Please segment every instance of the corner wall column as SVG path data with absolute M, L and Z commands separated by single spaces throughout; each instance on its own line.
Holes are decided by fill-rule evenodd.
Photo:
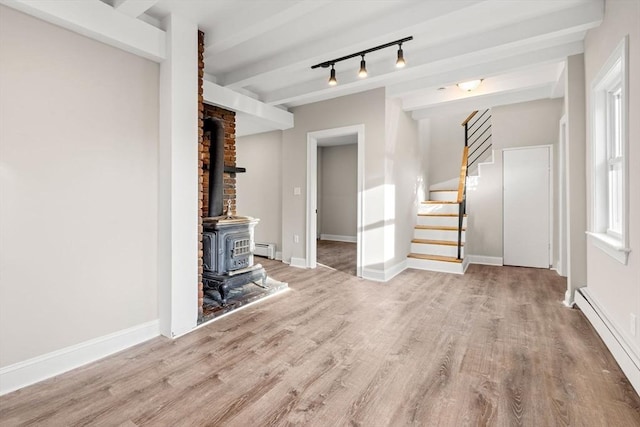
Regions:
M 196 326 L 198 314 L 198 184 L 198 26 L 175 15 L 169 15 L 163 21 L 163 28 L 166 32 L 166 58 L 160 65 L 160 124 L 158 202 L 159 206 L 158 261 L 158 290 L 160 330 L 163 335 L 173 337 L 186 333 Z
M 586 234 L 587 227 L 586 180 L 586 123 L 584 54 L 567 57 L 565 80 L 566 89 L 565 100 L 565 107 L 568 128 L 567 137 L 565 167 L 567 178 L 566 182 L 567 230 L 567 288 L 564 304 L 571 307 L 574 302 L 575 290 L 586 285 Z

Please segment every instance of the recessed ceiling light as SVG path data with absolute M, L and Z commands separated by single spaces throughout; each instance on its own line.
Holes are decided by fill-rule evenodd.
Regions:
M 468 92 L 477 89 L 480 85 L 482 81 L 482 79 L 476 79 L 478 80 L 474 80 L 458 83 L 457 85 L 461 90 L 468 91 Z

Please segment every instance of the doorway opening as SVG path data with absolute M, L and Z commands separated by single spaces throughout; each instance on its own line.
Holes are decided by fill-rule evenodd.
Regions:
M 349 231 L 339 231 L 350 229 L 336 223 L 335 233 L 326 233 L 332 229 L 325 229 L 325 240 L 341 241 L 349 243 L 355 241 L 356 246 L 355 269 L 356 276 L 361 277 L 362 273 L 362 260 L 364 255 L 363 232 L 364 168 L 364 125 L 356 125 L 307 133 L 307 203 L 306 258 L 307 268 L 316 268 L 318 251 L 317 240 L 322 229 L 318 227 L 319 217 L 331 222 L 336 222 L 328 213 L 333 214 L 332 208 L 341 207 L 340 203 L 349 204 L 355 203 L 355 236 Z M 355 164 L 356 172 L 355 190 L 352 195 L 356 200 L 345 199 L 346 193 L 321 202 L 322 206 L 318 206 L 318 197 L 319 173 L 322 169 L 318 165 L 319 159 L 328 158 L 322 155 L 318 156 L 319 148 L 328 147 L 337 148 L 331 151 L 331 157 L 335 157 L 348 152 L 355 146 L 357 160 Z M 344 149 L 344 153 L 339 153 L 341 146 L 352 146 Z M 353 221 L 353 217 L 345 219 L 345 222 Z M 330 179 L 326 182 L 333 184 Z

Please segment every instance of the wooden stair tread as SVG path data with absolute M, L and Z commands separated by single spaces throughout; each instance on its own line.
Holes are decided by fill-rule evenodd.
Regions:
M 456 201 L 441 201 L 430 200 L 426 201 L 423 201 L 422 204 L 460 204 Z
M 454 257 L 441 256 L 437 255 L 427 255 L 421 254 L 411 253 L 407 256 L 410 258 L 421 259 L 425 260 L 440 261 L 456 263 L 462 263 L 462 259 L 458 259 Z
M 454 214 L 448 213 L 419 213 L 416 215 L 421 216 L 425 216 L 444 217 L 457 217 L 460 215 L 458 214 L 452 213 Z M 467 217 L 467 213 L 462 216 Z
M 418 239 L 412 239 L 412 243 L 427 244 L 439 245 L 452 246 L 457 246 L 457 241 L 444 240 L 440 240 Z M 464 246 L 464 242 L 462 242 L 460 246 Z
M 415 228 L 418 229 L 439 230 L 451 231 L 455 231 L 459 230 L 457 226 L 436 226 L 420 225 L 416 225 Z M 462 227 L 462 231 L 466 231 L 466 227 Z

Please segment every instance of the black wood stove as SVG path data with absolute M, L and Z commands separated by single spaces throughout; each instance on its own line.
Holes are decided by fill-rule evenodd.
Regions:
M 253 255 L 254 248 L 253 229 L 259 220 L 250 217 L 220 216 L 203 219 L 203 283 L 205 290 L 217 291 L 223 304 L 227 302 L 228 291 L 232 289 L 249 283 L 253 283 L 259 286 L 265 286 L 266 273 L 260 264 L 254 264 Z
M 223 214 L 224 144 L 224 132 L 221 125 L 212 119 L 205 119 L 204 132 L 211 131 L 210 142 L 209 196 L 208 215 L 215 215 L 203 219 L 203 291 L 214 299 L 226 304 L 230 290 L 252 283 L 258 286 L 264 287 L 267 277 L 264 268 L 259 264 L 254 264 L 253 252 L 255 248 L 254 237 L 254 227 L 260 220 L 251 217 L 231 215 L 231 203 L 228 204 L 226 215 Z

